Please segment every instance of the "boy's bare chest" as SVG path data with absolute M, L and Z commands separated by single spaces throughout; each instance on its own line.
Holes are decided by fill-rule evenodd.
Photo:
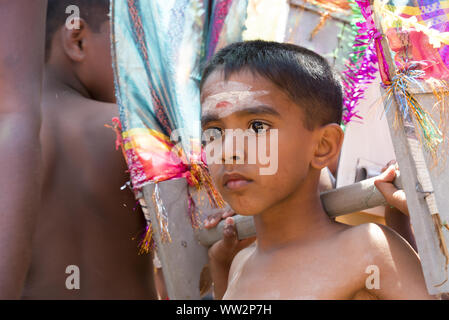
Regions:
M 318 299 L 351 299 L 358 292 L 363 289 L 364 277 L 368 276 L 363 271 L 353 257 L 340 256 L 335 252 L 324 253 L 316 255 L 307 254 L 290 257 L 278 257 L 264 264 L 257 264 L 256 261 L 252 262 L 242 263 L 241 267 L 236 269 L 230 277 L 227 290 L 224 299 L 299 299 L 313 300 Z

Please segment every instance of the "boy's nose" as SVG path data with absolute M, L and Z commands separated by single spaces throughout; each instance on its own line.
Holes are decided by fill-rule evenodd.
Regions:
M 244 146 L 240 146 L 240 145 L 236 143 L 236 136 L 233 134 L 225 134 L 223 138 L 224 140 L 224 146 L 223 151 L 222 158 L 225 164 L 243 163 L 244 159 L 245 149 L 244 151 Z

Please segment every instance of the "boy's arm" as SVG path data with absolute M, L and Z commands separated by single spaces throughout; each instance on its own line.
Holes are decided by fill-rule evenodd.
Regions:
M 371 227 L 370 234 L 371 238 L 370 245 L 375 247 L 369 249 L 376 252 L 375 263 L 379 268 L 380 284 L 380 288 L 370 290 L 373 294 L 382 299 L 392 300 L 403 299 L 434 299 L 434 297 L 428 294 L 426 287 L 421 265 L 418 255 L 408 243 L 399 235 L 388 227 L 377 225 Z
M 410 222 L 410 217 L 404 214 L 400 211 L 394 207 L 390 207 L 386 206 L 384 211 L 385 215 L 385 219 L 386 225 L 393 229 L 405 239 L 412 246 L 415 251 L 417 251 L 417 247 L 412 228 Z
M 216 226 L 222 218 L 226 219 L 226 224 L 223 233 L 223 239 L 212 245 L 209 251 L 209 265 L 214 291 L 214 299 L 218 300 L 222 299 L 227 289 L 229 276 L 232 272 L 231 267 L 235 265 L 234 259 L 241 250 L 247 247 L 255 241 L 255 237 L 250 238 L 238 241 L 237 232 L 233 219 L 230 216 L 234 214 L 231 212 L 226 212 L 208 217 L 205 224 L 205 228 L 211 228 Z
M 383 169 L 383 173 L 376 179 L 375 184 L 377 189 L 382 193 L 389 205 L 385 207 L 385 219 L 386 225 L 390 227 L 397 232 L 408 241 L 413 248 L 417 251 L 417 248 L 410 222 L 409 213 L 404 190 L 399 190 L 394 186 L 393 182 L 396 177 L 396 173 L 399 169 L 395 161 L 390 161 L 388 165 Z
M 36 206 L 40 198 L 40 163 L 41 157 L 39 136 L 41 120 L 40 115 L 41 93 L 44 56 L 45 38 L 46 0 L 0 0 L 0 37 L 2 44 L 0 48 L 0 299 L 20 298 L 31 258 L 31 240 L 35 224 Z

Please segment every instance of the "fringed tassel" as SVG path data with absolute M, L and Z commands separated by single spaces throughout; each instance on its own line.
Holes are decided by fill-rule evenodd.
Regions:
M 330 17 L 330 12 L 325 12 L 321 14 L 321 17 L 319 22 L 316 27 L 315 27 L 311 33 L 309 41 L 312 41 L 315 36 L 323 27 L 327 21 L 331 16 Z
M 154 247 L 154 241 L 153 236 L 152 225 L 150 221 L 147 225 L 145 233 L 143 238 L 140 242 L 138 246 L 139 250 L 139 255 L 148 254 Z
M 155 183 L 155 186 L 154 191 L 152 197 L 153 203 L 156 210 L 156 218 L 159 226 L 160 232 L 161 242 L 163 243 L 170 242 L 172 241 L 168 228 L 168 216 L 166 208 L 164 206 L 160 197 L 160 192 L 159 188 L 158 183 Z
M 190 190 L 188 190 L 188 211 L 189 217 L 192 227 L 196 229 L 200 227 L 201 221 L 200 216 L 196 209 L 196 205 L 194 200 L 190 192 Z
M 107 124 L 103 125 L 107 128 L 113 129 L 116 134 L 116 140 L 115 144 L 116 150 L 121 149 L 123 155 L 125 160 L 127 161 L 127 157 L 123 143 L 122 132 L 122 128 L 120 120 L 116 117 L 112 119 L 113 126 Z
M 446 221 L 445 223 L 444 221 L 443 225 L 449 232 L 449 225 Z
M 442 230 L 443 225 L 440 218 L 439 214 L 433 214 L 432 217 L 438 236 L 439 240 L 439 246 L 442 253 L 445 256 L 446 260 L 445 270 L 446 272 L 446 276 L 445 280 L 441 283 L 437 285 L 435 285 L 435 287 L 439 287 L 446 283 L 448 279 L 447 272 L 449 261 L 449 253 L 446 244 L 444 236 Z
M 417 129 L 421 134 L 418 136 L 425 147 L 426 147 L 433 159 L 437 159 L 437 150 L 444 140 L 444 136 L 429 113 L 424 109 L 416 98 L 408 90 L 410 84 L 414 83 L 419 84 L 417 80 L 422 76 L 422 71 L 416 70 L 406 69 L 397 74 L 392 80 L 387 90 L 387 97 L 386 112 L 388 112 L 394 97 L 395 97 L 402 117 L 406 120 L 413 118 L 413 123 Z
M 165 208 L 160 197 L 160 192 L 159 187 L 157 183 L 155 183 L 155 187 L 153 193 L 152 198 L 155 210 L 156 210 L 156 219 L 160 230 L 161 242 L 172 242 L 168 228 L 168 216 Z M 147 225 L 145 233 L 143 237 L 138 246 L 139 248 L 139 254 L 148 254 L 155 247 L 155 243 L 153 235 L 153 227 L 152 223 L 149 219 L 149 215 L 148 208 L 145 208 L 144 212 L 147 221 Z M 145 200 L 141 200 L 141 205 L 144 210 L 142 203 Z
M 414 118 L 419 126 L 425 144 L 428 149 L 435 159 L 438 147 L 442 143 L 443 139 L 442 133 L 436 125 L 434 121 L 428 112 L 424 110 L 416 98 L 407 91 L 405 91 L 406 98 L 410 109 L 414 113 Z
M 357 4 L 355 0 L 350 0 L 348 3 L 351 9 L 350 35 L 352 44 L 352 51 L 349 55 L 349 58 L 345 64 L 345 68 L 342 73 L 342 82 L 344 90 L 344 101 L 343 124 L 346 125 L 355 118 L 362 119 L 357 110 L 359 102 L 364 98 L 364 94 L 369 84 L 375 80 L 378 71 L 377 64 L 378 61 L 376 53 L 375 40 L 376 33 L 371 26 L 372 16 L 367 17 L 363 16 L 361 7 Z
M 447 141 L 446 133 L 449 131 L 447 127 L 449 114 L 446 107 L 446 103 L 445 99 L 449 92 L 449 88 L 446 81 L 432 79 L 431 81 L 427 80 L 427 82 L 431 87 L 433 93 L 437 100 L 435 104 L 432 109 L 438 108 L 439 114 L 439 119 L 438 128 L 443 134 L 443 141 Z M 449 147 L 448 143 L 443 143 L 437 160 L 435 157 L 433 164 L 433 167 L 436 167 L 439 163 L 441 168 L 445 167 L 446 160 L 449 153 Z
M 211 205 L 217 208 L 222 208 L 226 205 L 220 193 L 216 189 L 213 183 L 212 179 L 206 166 L 202 164 L 194 163 L 191 166 L 191 179 L 190 184 L 197 187 L 198 190 L 202 187 L 205 189 L 208 195 Z

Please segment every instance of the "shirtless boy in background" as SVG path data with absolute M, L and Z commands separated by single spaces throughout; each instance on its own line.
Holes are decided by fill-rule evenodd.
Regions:
M 215 291 L 215 298 L 234 299 L 429 299 L 418 255 L 403 238 L 387 227 L 371 224 L 350 227 L 336 222 L 329 218 L 322 207 L 318 187 L 321 170 L 336 160 L 344 138 L 340 125 L 342 113 L 342 90 L 326 61 L 320 56 L 306 49 L 293 45 L 259 41 L 232 44 L 222 50 L 207 64 L 201 84 L 202 122 L 204 131 L 215 131 L 214 138 L 205 148 L 221 149 L 216 144 L 233 151 L 221 159 L 223 163 L 208 163 L 218 189 L 235 212 L 254 217 L 257 240 L 254 245 L 240 251 L 228 265 L 211 254 L 210 266 L 215 285 L 224 289 Z M 262 164 L 248 164 L 248 148 L 226 147 L 234 138 L 227 135 L 230 129 L 248 130 L 259 139 L 271 136 L 272 129 L 278 131 L 278 171 L 271 175 L 260 175 Z M 380 275 L 380 287 L 366 287 L 367 269 L 370 265 L 377 267 Z M 226 235 L 232 228 L 225 228 L 225 238 L 219 244 L 236 240 Z M 241 102 L 239 97 L 248 97 L 250 93 L 254 97 Z M 245 164 L 237 163 L 243 155 Z M 266 147 L 269 155 L 271 141 Z M 383 176 L 391 175 L 390 168 Z
M 128 179 L 126 163 L 121 154 L 114 149 L 115 133 L 103 126 L 119 115 L 115 99 L 110 44 L 109 0 L 49 0 L 47 16 L 47 43 L 42 114 L 42 125 L 41 138 L 43 157 L 43 177 L 41 207 L 37 208 L 38 220 L 33 240 L 32 260 L 23 295 L 25 299 L 155 299 L 152 261 L 149 255 L 138 256 L 137 239 L 145 229 L 143 214 L 139 211 L 133 212 L 136 203 L 132 192 L 119 190 Z M 66 7 L 76 5 L 80 10 L 79 28 L 66 28 L 66 21 L 70 14 L 66 14 Z M 74 273 L 73 269 L 66 270 L 69 265 L 79 267 L 79 289 L 69 290 L 66 286 L 66 279 Z

